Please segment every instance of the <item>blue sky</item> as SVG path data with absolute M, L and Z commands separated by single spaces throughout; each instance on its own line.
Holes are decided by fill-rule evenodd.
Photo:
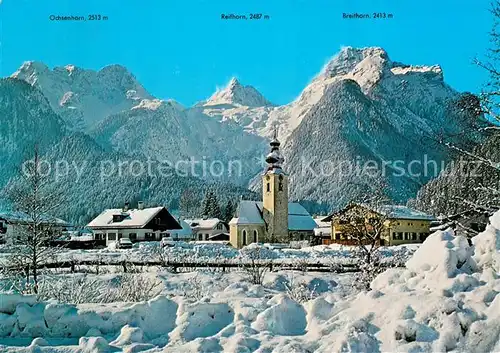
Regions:
M 8 76 L 27 60 L 43 61 L 51 67 L 72 64 L 86 68 L 98 69 L 109 64 L 118 63 L 127 67 L 152 94 L 160 98 L 173 98 L 184 104 L 189 105 L 208 97 L 218 86 L 222 86 L 234 75 L 243 83 L 253 85 L 271 101 L 282 104 L 293 100 L 320 69 L 343 46 L 381 46 L 387 50 L 391 59 L 410 64 L 440 64 L 443 68 L 446 82 L 460 91 L 479 91 L 487 78 L 484 72 L 471 63 L 473 57 L 484 54 L 488 44 L 488 34 L 492 24 L 488 0 L 383 0 L 174 0 L 46 0 L 0 0 L 0 30 L 1 52 L 0 76 Z M 110 17 L 106 22 L 51 22 L 49 15 L 85 15 L 100 14 Z M 386 20 L 364 19 L 342 19 L 343 12 L 381 12 L 392 13 L 395 18 Z M 259 13 L 270 15 L 270 20 L 252 21 L 220 20 L 220 13 L 248 14 Z

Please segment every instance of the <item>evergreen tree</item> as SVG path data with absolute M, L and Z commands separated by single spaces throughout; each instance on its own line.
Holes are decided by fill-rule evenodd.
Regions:
M 221 210 L 217 196 L 215 193 L 212 193 L 213 197 L 212 206 L 212 210 L 211 217 L 214 218 L 223 219 L 223 215 Z
M 182 218 L 193 217 L 198 213 L 200 206 L 198 198 L 195 192 L 189 189 L 185 189 L 181 195 L 179 202 L 179 206 L 180 214 Z
M 231 199 L 229 199 L 224 209 L 224 216 L 223 220 L 228 223 L 233 217 L 234 216 L 235 208 L 235 207 Z
M 218 201 L 218 199 L 214 191 L 210 189 L 207 189 L 203 202 L 202 207 L 202 213 L 204 217 L 213 218 L 217 218 L 222 219 L 222 214 Z

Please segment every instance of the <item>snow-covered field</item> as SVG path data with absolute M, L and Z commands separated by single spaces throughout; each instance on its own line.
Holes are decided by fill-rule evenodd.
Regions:
M 299 249 L 275 249 L 264 246 L 260 248 L 261 259 L 273 260 L 273 262 L 285 264 L 300 261 L 306 261 L 310 263 L 331 264 L 335 263 L 342 264 L 347 264 L 355 262 L 354 246 L 344 246 L 336 244 L 306 247 Z M 165 258 L 171 261 L 215 262 L 220 261 L 238 263 L 245 260 L 245 250 L 239 250 L 229 246 L 217 244 L 179 242 L 177 246 L 164 248 Z M 58 254 L 52 261 L 65 261 L 69 260 L 80 261 L 97 261 L 117 263 L 123 261 L 155 261 L 155 248 L 159 247 L 159 242 L 136 243 L 132 249 L 116 249 L 110 248 L 91 250 L 66 250 Z M 409 244 L 405 245 L 380 248 L 380 252 L 384 258 L 391 258 L 395 256 L 403 258 L 409 258 L 421 244 Z M 2 246 L 0 250 L 0 263 L 5 262 L 10 251 L 8 246 Z
M 404 268 L 387 270 L 374 279 L 371 291 L 353 292 L 351 285 L 355 275 L 282 271 L 267 273 L 261 286 L 251 284 L 245 272 L 197 272 L 173 274 L 162 271 L 148 272 L 147 276 L 162 281 L 160 294 L 148 301 L 101 304 L 69 304 L 27 296 L 3 294 L 0 301 L 0 352 L 7 352 L 141 352 L 363 352 L 500 352 L 500 211 L 492 217 L 487 230 L 474 238 L 472 247 L 463 237 L 455 237 L 451 230 L 435 232 L 415 252 Z M 112 273 L 97 276 L 101 281 L 112 283 L 121 275 Z

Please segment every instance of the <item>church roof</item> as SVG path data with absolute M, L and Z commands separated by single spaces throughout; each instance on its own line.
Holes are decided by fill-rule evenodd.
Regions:
M 232 219 L 230 223 L 239 225 L 248 224 L 265 224 L 263 218 L 263 203 L 255 201 L 241 200 L 238 209 L 238 217 Z M 291 231 L 312 230 L 317 227 L 316 223 L 304 207 L 298 203 L 289 202 L 288 205 L 288 229 Z
M 238 225 L 247 224 L 264 224 L 264 222 L 261 211 L 257 204 L 260 203 L 255 201 L 241 200 L 238 207 L 237 213 L 237 217 L 233 218 L 229 224 L 240 224 Z

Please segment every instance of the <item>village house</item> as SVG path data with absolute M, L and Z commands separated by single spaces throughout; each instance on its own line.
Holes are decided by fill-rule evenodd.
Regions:
M 159 207 L 145 208 L 143 202 L 138 202 L 138 209 L 130 209 L 128 203 L 121 209 L 106 209 L 86 226 L 94 231 L 94 240 L 105 240 L 106 245 L 113 243 L 122 238 L 129 238 L 132 242 L 147 241 L 158 241 L 170 231 L 183 229 L 178 222 L 165 207 Z
M 229 240 L 228 224 L 217 218 L 200 218 L 196 219 L 187 219 L 183 220 L 191 227 L 194 235 L 194 240 L 201 241 L 225 241 Z
M 327 240 L 327 243 L 331 238 L 331 222 L 325 222 L 324 220 L 325 216 L 321 216 L 323 217 L 315 217 L 314 220 L 317 225 L 317 226 L 314 230 L 314 245 L 324 244 L 323 243 L 324 240 Z
M 276 138 L 276 133 L 275 138 L 270 142 L 271 151 L 266 158 L 268 165 L 262 177 L 263 191 L 263 202 L 255 201 L 241 200 L 238 207 L 236 216 L 229 222 L 230 228 L 230 244 L 236 248 L 240 248 L 251 243 L 289 243 L 293 241 L 311 241 L 314 233 L 313 231 L 317 226 L 310 214 L 298 203 L 288 202 L 288 175 L 283 171 L 282 166 L 284 159 L 279 150 L 280 143 Z
M 20 231 L 32 222 L 30 216 L 22 212 L 0 212 L 0 244 L 12 244 L 16 242 L 16 232 Z M 70 226 L 67 222 L 58 218 L 50 216 L 43 217 L 42 225 L 53 234 L 62 235 Z
M 338 211 L 323 219 L 323 222 L 331 222 L 331 240 L 323 243 L 337 243 L 349 245 L 354 244 L 349 234 L 349 222 L 343 219 L 342 215 L 349 211 L 364 215 L 366 223 L 370 223 L 370 219 L 380 217 L 383 222 L 383 231 L 380 240 L 380 245 L 396 245 L 412 243 L 420 243 L 424 241 L 430 233 L 430 223 L 436 219 L 434 217 L 423 212 L 400 205 L 384 205 L 373 207 L 357 204 L 351 204 L 339 211 Z

